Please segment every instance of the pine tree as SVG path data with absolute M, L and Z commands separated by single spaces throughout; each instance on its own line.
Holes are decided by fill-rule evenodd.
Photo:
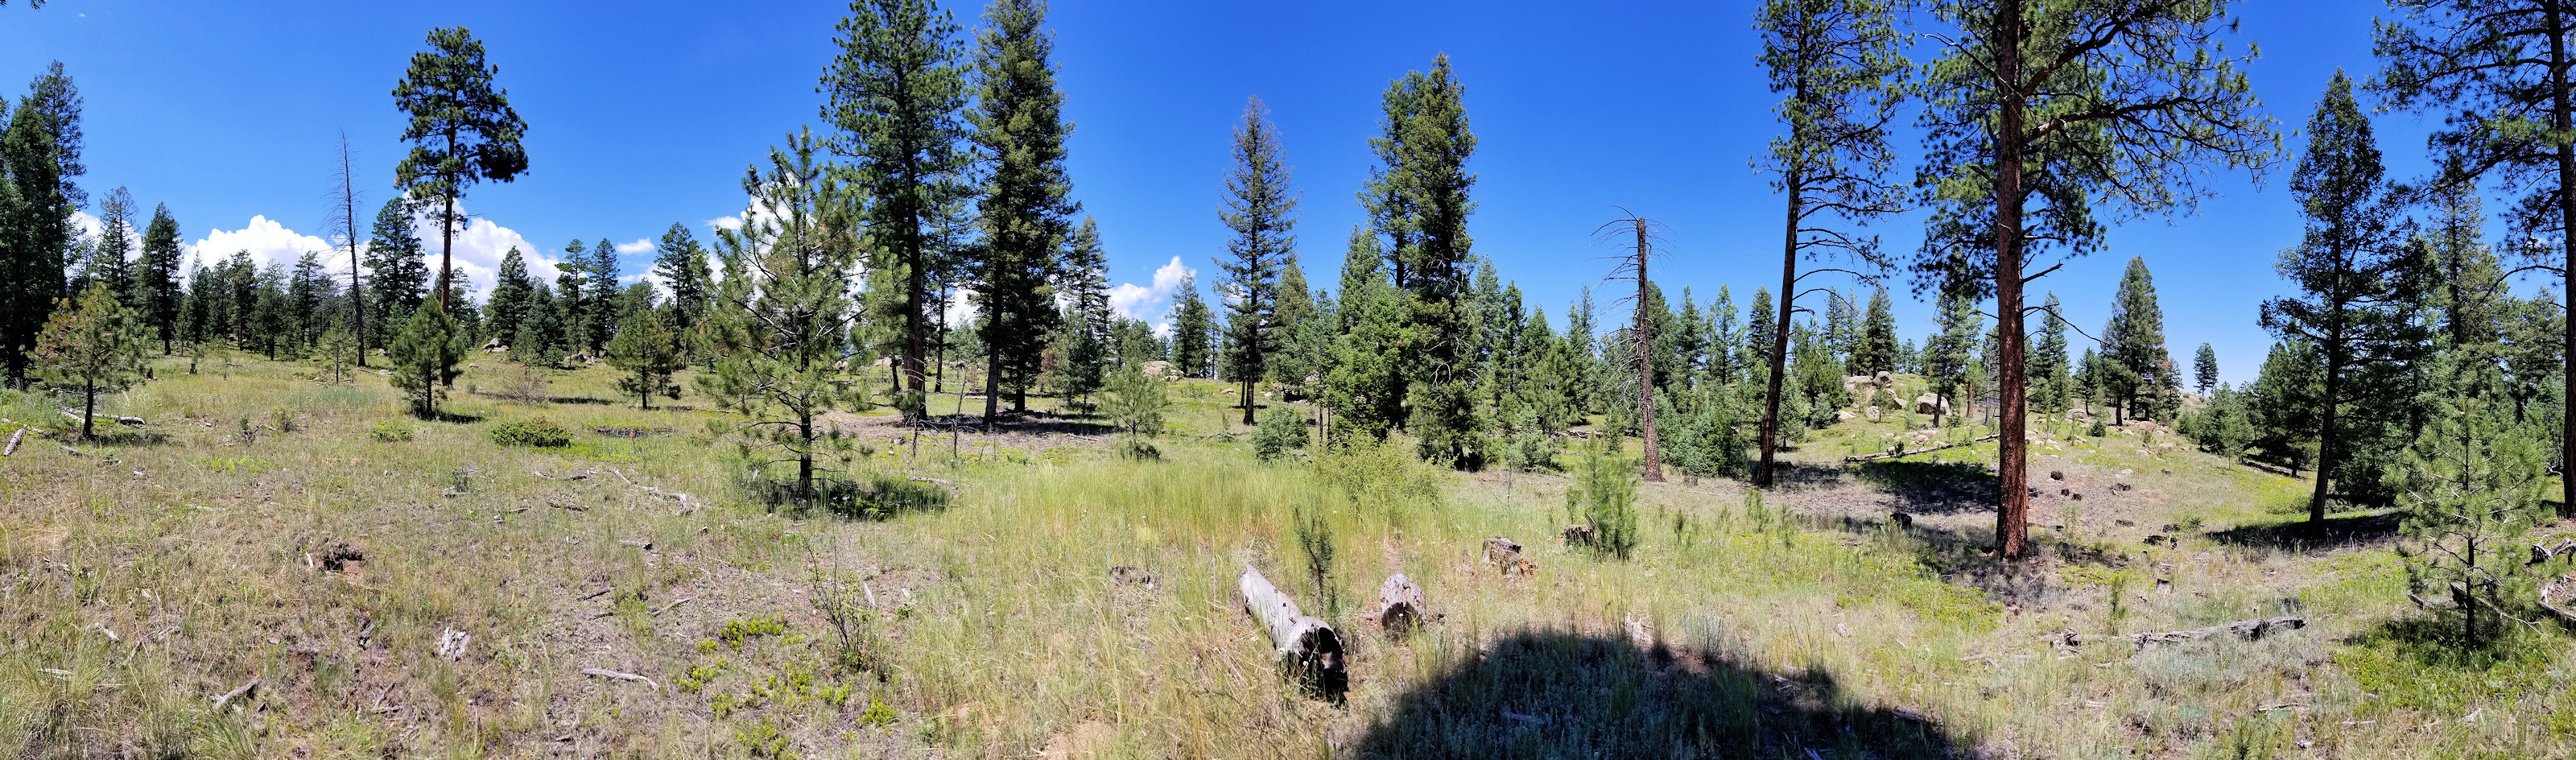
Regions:
M 520 250 L 513 245 L 505 254 L 499 265 L 494 286 L 485 306 L 486 322 L 496 337 L 516 350 L 520 345 L 518 339 L 522 324 L 536 312 L 536 290 L 542 285 L 531 278 Z
M 1859 334 L 1855 342 L 1849 367 L 1854 375 L 1874 375 L 1881 372 L 1894 373 L 1896 369 L 1897 337 L 1891 302 L 1884 288 L 1874 288 L 1872 297 L 1861 322 Z
M 2405 539 L 2399 554 L 2405 558 L 2410 597 L 2423 607 L 2437 607 L 2419 593 L 2449 598 L 2450 613 L 2459 617 L 2468 649 L 2482 646 L 2478 608 L 2502 609 L 2505 600 L 2526 595 L 2531 581 L 2518 555 L 2531 528 L 2547 518 L 2541 503 L 2547 485 L 2546 450 L 2494 392 L 2504 384 L 2493 365 L 2472 354 L 2452 352 L 2435 360 L 2431 422 L 2406 450 L 2400 463 L 2385 474 L 2400 493 Z
M 1057 292 L 1064 295 L 1073 313 L 1081 318 L 1082 326 L 1100 340 L 1107 341 L 1116 316 L 1112 310 L 1106 259 L 1096 222 L 1087 214 L 1067 238 L 1064 251 L 1061 282 L 1057 285 Z
M 293 328 L 290 339 L 295 352 L 300 355 L 318 345 L 322 333 L 329 325 L 327 315 L 331 312 L 325 305 L 337 296 L 333 281 L 321 260 L 319 251 L 305 251 L 290 273 L 286 299 Z
M 818 145 L 809 134 L 796 134 L 784 151 L 772 150 L 769 171 L 749 173 L 742 186 L 756 206 L 740 230 L 720 230 L 716 248 L 728 276 L 718 282 L 708 319 L 707 346 L 714 352 L 713 371 L 696 378 L 699 389 L 725 411 L 742 415 L 741 422 L 711 429 L 733 445 L 738 462 L 754 480 L 773 483 L 775 465 L 794 463 L 793 481 L 768 488 L 763 496 L 810 504 L 823 497 L 824 460 L 851 461 L 859 452 L 856 440 L 821 418 L 836 410 L 865 408 L 865 387 L 844 381 L 833 365 L 847 357 L 847 340 L 860 312 L 848 280 L 863 258 L 855 210 L 847 206 L 846 190 L 836 186 L 816 157 Z
M 59 299 L 68 296 L 66 285 L 75 238 L 70 215 L 78 208 L 71 177 L 79 173 L 77 95 L 70 97 L 70 112 L 45 107 L 49 83 L 61 82 L 49 91 L 66 92 L 70 84 L 57 63 L 8 117 L 6 136 L 0 136 L 0 160 L 8 169 L 7 191 L 0 191 L 0 211 L 6 211 L 0 247 L 0 360 L 10 384 L 23 388 L 26 384 L 34 344 Z
M 1278 287 L 1278 302 L 1273 310 L 1277 317 L 1278 343 L 1277 352 L 1267 363 L 1267 380 L 1283 388 L 1283 393 L 1311 393 L 1304 382 L 1307 377 L 1320 371 L 1323 365 L 1321 341 L 1329 340 L 1331 332 L 1320 316 L 1329 309 L 1329 301 L 1319 301 L 1319 294 L 1309 291 L 1298 256 L 1292 252 L 1281 264 Z
M 964 179 L 974 157 L 963 143 L 968 131 L 964 118 L 969 91 L 957 24 L 927 0 L 858 0 L 837 27 L 840 52 L 823 77 L 821 89 L 828 95 L 824 115 L 838 132 L 831 149 L 847 158 L 854 189 L 870 200 L 865 212 L 869 271 L 884 271 L 901 282 L 887 294 L 901 324 L 901 374 L 908 388 L 898 403 L 908 421 L 918 420 L 926 408 L 928 359 L 937 315 L 932 310 L 933 284 L 949 270 L 945 237 L 970 190 Z
M 1171 359 L 1176 373 L 1185 378 L 1202 378 L 1212 376 L 1212 314 L 1199 294 L 1194 275 L 1186 275 L 1176 291 L 1172 315 Z
M 2276 155 L 2278 138 L 2239 68 L 2254 52 L 2226 49 L 2222 36 L 2237 29 L 2223 2 L 2129 3 L 2053 3 L 2034 0 L 1934 0 L 1931 16 L 1953 28 L 1939 38 L 1945 57 L 1926 67 L 1925 164 L 1916 183 L 1933 212 L 1915 266 L 1928 282 L 1992 297 L 2002 336 L 1996 538 L 1998 556 L 2015 561 L 2028 553 L 2029 495 L 2025 347 L 2025 288 L 2057 267 L 2043 257 L 2084 255 L 2097 248 L 2104 229 L 2095 207 L 2148 215 L 2187 205 L 2202 195 L 2205 165 L 2261 169 Z
M 2042 328 L 2031 348 L 2028 363 L 2032 384 L 2029 403 L 2034 410 L 2048 414 L 2062 414 L 2070 409 L 2073 391 L 2068 362 L 2068 325 L 2062 318 L 2062 308 L 2058 297 L 2051 291 L 2041 309 Z
M 1600 357 L 1594 345 L 1598 329 L 1595 319 L 1593 302 L 1588 285 L 1578 288 L 1578 298 L 1569 311 L 1563 354 L 1569 365 L 1563 377 L 1570 389 L 1569 402 L 1573 404 L 1572 415 L 1577 419 L 1601 411 L 1603 402 L 1598 386 L 1604 373 Z
M 107 193 L 100 203 L 100 232 L 90 245 L 90 256 L 84 265 L 83 280 L 105 285 L 124 307 L 133 308 L 139 303 L 131 263 L 135 247 L 135 231 L 130 218 L 133 202 L 129 192 L 121 186 Z M 84 290 L 87 283 L 75 282 L 74 290 Z
M 521 141 L 528 126 L 508 103 L 506 90 L 493 85 L 498 68 L 486 62 L 484 47 L 464 26 L 431 29 L 425 41 L 432 49 L 414 54 L 403 79 L 392 92 L 397 107 L 411 119 L 400 139 L 414 144 L 412 150 L 396 167 L 396 185 L 413 204 L 435 204 L 442 228 L 441 259 L 437 288 L 443 310 L 452 305 L 446 300 L 453 285 L 451 262 L 454 236 L 458 229 L 458 203 L 467 187 L 482 181 L 510 182 L 529 168 L 528 156 Z
M 1709 321 L 1707 333 L 1710 337 L 1705 366 L 1705 384 L 1720 387 L 1739 381 L 1741 335 L 1739 317 L 1729 287 L 1721 284 L 1719 294 L 1712 302 L 1707 314 Z
M 1352 230 L 1341 275 L 1341 297 L 1334 314 L 1340 325 L 1325 380 L 1324 404 L 1338 416 L 1326 428 L 1337 437 L 1351 431 L 1380 440 L 1402 422 L 1403 388 L 1399 369 L 1405 344 L 1403 295 L 1384 278 L 1385 261 L 1377 240 L 1364 226 Z
M 1043 30 L 1046 11 L 1044 0 L 992 0 L 987 9 L 975 61 L 979 84 L 973 139 L 987 157 L 986 183 L 979 201 L 982 244 L 973 248 L 973 279 L 983 323 L 979 338 L 986 351 L 988 384 L 1012 390 L 1014 410 L 1026 411 L 1026 389 L 1037 381 L 1049 336 L 1059 315 L 1052 286 L 1078 205 L 1070 199 L 1071 183 L 1064 164 L 1070 127 L 1061 116 L 1062 95 L 1056 81 L 1052 34 Z M 984 424 L 994 423 L 1000 393 L 987 393 Z
M 2142 257 L 2132 257 L 2115 294 L 2112 313 L 2101 334 L 2104 360 L 2113 366 L 2109 391 L 2119 414 L 2145 419 L 2165 418 L 2166 399 L 2173 388 L 2159 381 L 2173 367 L 2164 339 L 2160 309 L 2151 278 Z
M 77 390 L 82 397 L 82 437 L 93 437 L 97 395 L 122 391 L 142 381 L 145 349 L 143 327 L 130 310 L 119 304 L 106 282 L 93 281 L 77 300 L 64 298 L 39 335 L 33 352 L 37 376 L 55 385 Z
M 410 205 L 398 197 L 384 204 L 375 218 L 364 257 L 369 274 L 365 280 L 370 290 L 364 302 L 370 310 L 371 329 L 380 331 L 371 343 L 388 346 L 390 338 L 428 296 L 429 278 L 421 241 L 414 235 Z
M 2290 186 L 2308 222 L 2300 244 L 2282 252 L 2276 269 L 2299 289 L 2297 295 L 2269 299 L 2262 305 L 2262 324 L 2280 337 L 2315 347 L 2322 363 L 2318 416 L 2318 472 L 2310 500 L 2310 525 L 2322 526 L 2331 487 L 2377 483 L 2377 472 L 2342 467 L 2356 450 L 2354 431 L 2367 427 L 2370 417 L 2404 413 L 2408 391 L 2393 388 L 2386 372 L 2370 365 L 2406 359 L 2419 338 L 2401 301 L 2414 300 L 2403 281 L 2410 257 L 2393 230 L 2395 212 L 2370 122 L 2352 95 L 2352 83 L 2339 72 L 2330 82 L 2308 126 L 2309 144 Z M 2121 304 L 2130 302 L 2124 281 Z
M 2451 114 L 2428 142 L 2450 174 L 2498 174 L 2506 188 L 2527 189 L 2516 224 L 2522 229 L 2576 230 L 2576 144 L 2563 136 L 2576 130 L 2576 81 L 2566 74 L 2576 66 L 2576 48 L 2564 43 L 2576 18 L 2563 0 L 2409 0 L 2391 5 L 2401 19 L 2377 23 L 2375 51 L 2386 65 L 2374 83 L 2390 109 Z M 2558 275 L 2560 291 L 2566 287 L 2569 235 L 2560 234 L 2531 252 L 2544 271 Z M 2576 400 L 2576 340 L 2558 342 L 2560 403 Z M 2561 412 L 2558 442 L 2561 461 L 2576 461 L 2568 447 L 2576 444 L 2576 415 Z M 2562 478 L 2559 517 L 2576 517 L 2576 477 Z M 2561 306 L 2560 320 L 2576 321 L 2576 298 Z M 2477 176 L 2451 176 L 2444 183 L 2473 183 Z
M 605 351 L 607 362 L 627 375 L 616 382 L 620 391 L 638 398 L 640 407 L 649 410 L 651 397 L 660 394 L 676 400 L 680 395 L 680 386 L 671 379 L 689 364 L 678 334 L 658 309 L 636 309 L 624 319 Z
M 180 281 L 183 251 L 179 226 L 165 205 L 159 205 L 145 228 L 142 239 L 142 256 L 137 279 L 140 296 L 137 302 L 141 320 L 162 343 L 165 356 L 171 354 L 178 330 L 183 293 Z
M 2274 344 L 2248 393 L 2248 405 L 2256 432 L 2253 445 L 2297 475 L 2316 460 L 2319 450 L 2320 366 L 2314 347 L 2298 340 Z
M 2216 354 L 2213 347 L 2207 343 L 2202 343 L 2195 354 L 2194 373 L 2195 386 L 2203 396 L 2210 395 L 2219 383 L 2219 371 Z
M 654 272 L 671 292 L 673 329 L 681 335 L 685 350 L 688 337 L 706 312 L 713 283 L 713 276 L 706 251 L 684 224 L 674 223 L 664 234 L 657 245 Z M 492 298 L 497 302 L 500 296 L 497 287 Z
M 564 356 L 563 348 L 568 332 L 562 320 L 562 310 L 548 285 L 530 278 L 523 303 L 524 312 L 507 334 L 511 358 L 522 365 L 549 368 L 559 365 Z
M 1779 340 L 1776 336 L 1781 325 L 1774 320 L 1773 298 L 1766 287 L 1758 287 L 1750 305 L 1745 333 L 1742 364 L 1758 376 L 1767 377 L 1771 371 L 1771 357 Z
M 1887 5 L 1877 0 L 1767 0 L 1757 17 L 1764 44 L 1759 60 L 1766 70 L 1771 91 L 1785 97 L 1776 109 L 1785 131 L 1771 142 L 1767 164 L 1787 202 L 1779 304 L 1764 350 L 1770 362 L 1758 462 L 1752 480 L 1757 487 L 1772 486 L 1787 359 L 1787 331 L 1806 277 L 1843 268 L 1799 272 L 1800 259 L 1839 253 L 1870 267 L 1883 267 L 1875 239 L 1829 229 L 1821 215 L 1856 225 L 1901 210 L 1900 186 L 1882 179 L 1895 162 L 1887 127 L 1905 90 L 1906 62 Z M 1849 326 L 1848 307 L 1833 297 L 1835 309 L 1828 324 L 1837 347 Z M 1764 308 L 1754 319 L 1773 320 L 1773 311 Z
M 437 301 L 428 299 L 412 316 L 388 347 L 388 358 L 392 366 L 391 384 L 404 392 L 416 416 L 427 419 L 437 416 L 437 402 L 462 371 L 460 367 L 469 348 L 468 339 L 457 322 L 446 314 Z
M 1927 341 L 1925 375 L 1936 397 L 1934 426 L 1942 426 L 1946 407 L 1952 407 L 1951 412 L 1965 399 L 1962 393 L 1972 389 L 1970 371 L 1976 363 L 1977 336 L 1983 333 L 1983 317 L 1977 311 L 1977 302 L 1965 292 L 1942 292 L 1938 307 L 1938 331 Z
M 583 262 L 582 274 L 588 278 L 582 290 L 588 299 L 583 346 L 592 355 L 601 355 L 623 316 L 617 300 L 622 288 L 619 284 L 619 266 L 614 245 L 606 238 L 597 241 Z
M 593 279 L 586 274 L 588 245 L 576 237 L 563 248 L 563 257 L 556 264 L 557 273 L 554 284 L 559 319 L 564 331 L 562 348 L 571 353 L 585 353 L 594 318 L 601 311 L 599 304 L 605 294 L 591 291 Z
M 1294 254 L 1296 197 L 1275 126 L 1270 123 L 1258 98 L 1248 101 L 1241 125 L 1235 129 L 1232 153 L 1236 164 L 1226 177 L 1227 197 L 1220 218 L 1233 233 L 1227 244 L 1228 258 L 1216 262 L 1226 276 L 1219 286 L 1227 295 L 1228 320 L 1226 365 L 1229 373 L 1239 381 L 1243 424 L 1255 425 L 1256 383 L 1269 371 L 1266 363 L 1279 346 L 1280 270 Z

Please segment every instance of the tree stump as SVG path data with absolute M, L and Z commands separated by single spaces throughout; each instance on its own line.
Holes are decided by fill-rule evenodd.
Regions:
M 1248 612 L 1262 622 L 1274 645 L 1276 662 L 1283 675 L 1298 683 L 1307 694 L 1336 702 L 1343 701 L 1348 684 L 1343 648 L 1338 634 L 1325 622 L 1302 614 L 1290 598 L 1278 590 L 1255 569 L 1248 565 L 1239 585 Z
M 1504 537 L 1494 536 L 1484 540 L 1483 545 L 1486 560 L 1498 566 L 1504 575 L 1521 574 L 1528 574 L 1534 571 L 1534 565 L 1522 556 L 1523 546 Z
M 1593 528 L 1587 525 L 1579 524 L 1566 525 L 1562 530 L 1563 539 L 1566 546 L 1574 548 L 1588 548 L 1592 546 L 1595 538 L 1595 532 Z
M 1401 637 L 1425 621 L 1425 600 L 1423 590 L 1402 573 L 1390 575 L 1382 585 L 1378 595 L 1379 609 L 1371 615 L 1385 632 L 1394 637 Z

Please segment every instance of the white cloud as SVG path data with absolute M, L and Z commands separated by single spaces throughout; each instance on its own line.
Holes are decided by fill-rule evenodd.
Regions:
M 1184 266 L 1181 259 L 1175 255 L 1168 264 L 1156 270 L 1150 286 L 1141 286 L 1130 283 L 1115 285 L 1110 292 L 1110 301 L 1114 312 L 1121 317 L 1152 321 L 1163 317 L 1168 310 L 1170 296 L 1179 289 L 1183 282 L 1195 276 L 1195 270 Z
M 649 252 L 655 250 L 655 244 L 647 239 L 639 238 L 631 242 L 616 244 L 615 251 L 620 254 L 633 254 Z
M 334 245 L 320 237 L 298 233 L 264 216 L 254 215 L 243 228 L 235 230 L 211 230 L 203 237 L 187 246 L 188 251 L 208 265 L 246 250 L 255 262 L 263 268 L 272 263 L 292 268 L 305 252 L 327 252 L 337 249 Z
M 740 230 L 744 223 L 743 217 L 735 215 L 728 215 L 709 220 L 704 224 L 711 228 L 734 230 Z

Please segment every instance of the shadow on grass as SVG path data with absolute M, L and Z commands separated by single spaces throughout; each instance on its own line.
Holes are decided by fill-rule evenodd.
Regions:
M 2373 546 L 2386 544 L 2397 539 L 2402 519 L 2395 511 L 2376 512 L 2329 517 L 2320 524 L 2313 525 L 2304 519 L 2257 525 L 2241 526 L 2209 533 L 2210 538 L 2222 544 L 2250 548 L 2264 548 L 2304 553 L 2356 546 Z
M 605 405 L 616 405 L 624 403 L 620 400 L 581 396 L 554 396 L 547 399 L 547 403 L 560 404 Z
M 1658 645 L 1643 651 L 1624 638 L 1607 638 L 1564 631 L 1527 631 L 1496 640 L 1480 655 L 1459 660 L 1396 696 L 1387 717 L 1366 727 L 1355 743 L 1359 756 L 1388 758 L 1809 757 L 1938 758 L 1977 757 L 1938 725 L 1908 712 L 1859 704 L 1843 693 L 1831 675 L 1817 670 L 1785 676 L 1742 667 L 1719 655 Z
M 1889 459 L 1864 463 L 1858 467 L 1859 477 L 1885 491 L 1900 511 L 1918 514 L 1948 514 L 1994 510 L 1997 496 L 1998 476 L 1983 464 L 1959 462 L 1938 462 Z
M 486 415 L 439 410 L 430 420 L 433 421 L 462 424 L 469 424 L 478 423 L 486 419 Z
M 814 494 L 803 494 L 792 479 L 765 479 L 746 481 L 742 486 L 760 503 L 772 509 L 800 516 L 819 511 L 851 519 L 875 521 L 891 519 L 905 514 L 943 511 L 950 506 L 953 496 L 948 489 L 936 483 L 913 480 L 906 476 L 877 474 L 858 480 L 836 477 L 817 477 Z

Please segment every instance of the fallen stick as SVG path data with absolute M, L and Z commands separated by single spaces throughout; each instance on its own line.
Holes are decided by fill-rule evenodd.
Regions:
M 683 597 L 662 606 L 648 613 L 648 616 L 657 617 L 661 614 L 692 600 L 694 597 Z
M 261 681 L 256 677 L 240 686 L 218 697 L 213 700 L 213 711 L 220 712 L 234 701 L 251 693 L 258 687 Z
M 2304 628 L 2306 621 L 2301 617 L 2278 617 L 2274 618 L 2240 620 L 2197 629 L 2133 634 L 2096 635 L 2067 633 L 2059 641 L 2068 646 L 2077 646 L 2087 642 L 2128 640 L 2141 649 L 2151 643 L 2173 643 L 2208 638 L 2221 633 L 2230 633 L 2248 641 L 2258 640 L 2277 630 Z
M 551 476 L 536 470 L 531 470 L 532 474 L 545 479 L 557 481 L 577 481 L 587 479 L 599 474 L 597 471 L 588 471 L 562 476 Z
M 966 484 L 955 481 L 908 473 L 906 473 L 907 479 L 918 482 L 922 482 L 948 486 L 953 487 L 964 487 Z
M 0 456 L 14 456 L 15 451 L 19 448 L 25 432 L 26 428 L 20 428 L 12 433 L 6 445 L 5 450 L 0 450 Z
M 580 672 L 585 675 L 644 683 L 655 690 L 659 690 L 658 684 L 646 677 L 639 675 L 597 668 L 585 668 Z
M 1849 463 L 1872 461 L 1938 451 L 1965 446 L 1997 438 L 1999 434 L 1989 434 L 1966 441 L 1925 448 L 1844 457 L 1844 462 Z

